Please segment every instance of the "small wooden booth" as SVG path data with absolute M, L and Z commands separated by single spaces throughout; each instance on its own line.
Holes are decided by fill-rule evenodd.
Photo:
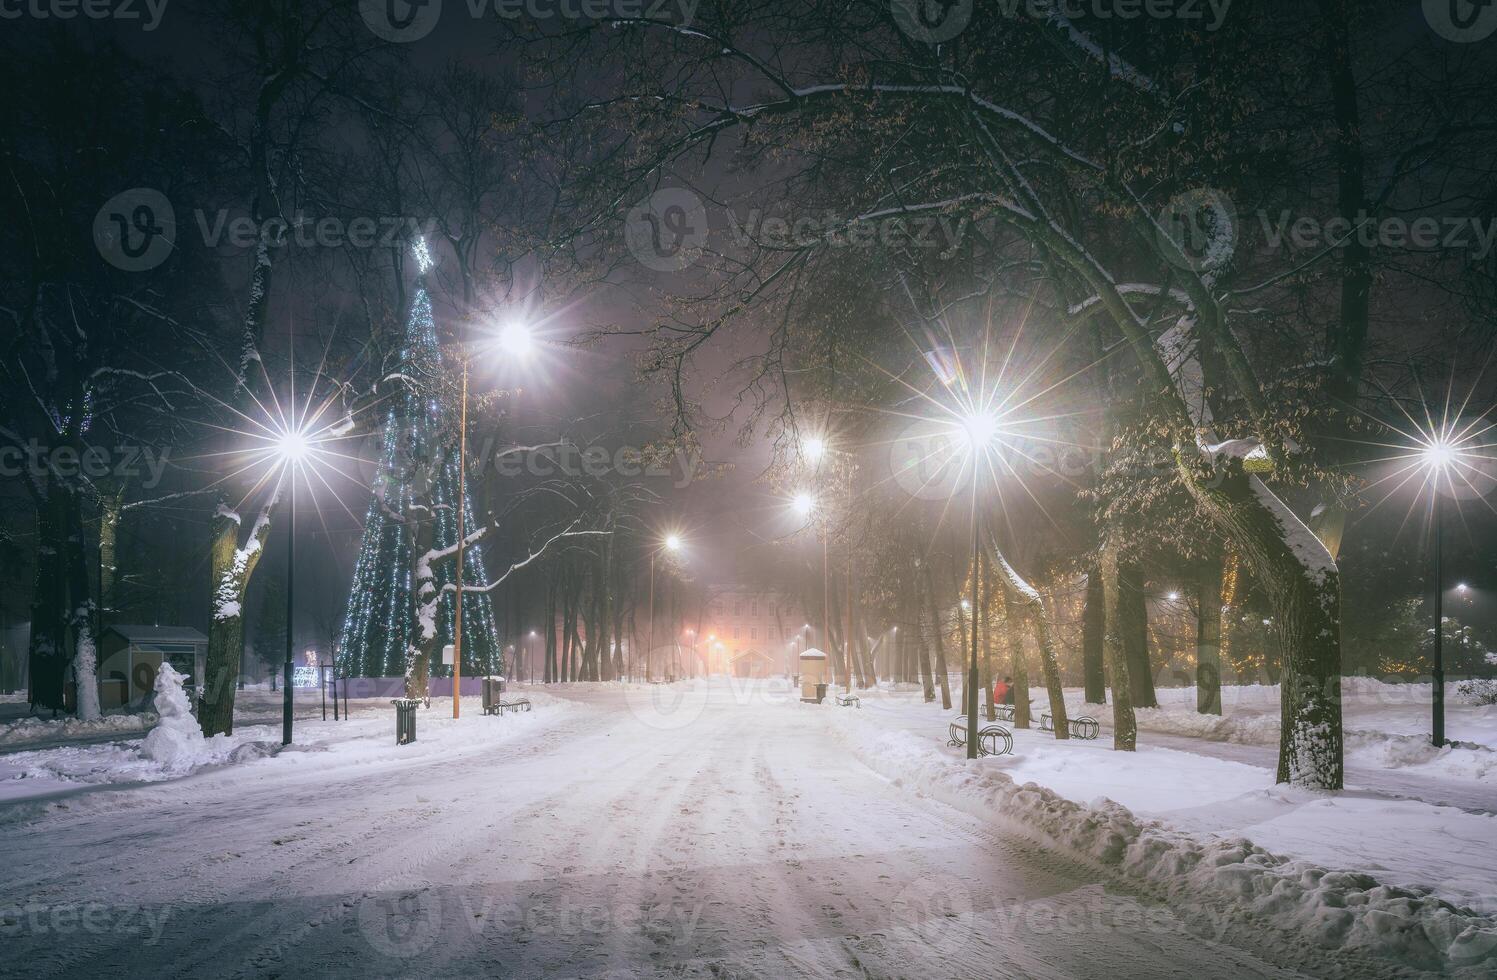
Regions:
M 187 627 L 167 626 L 117 625 L 106 628 L 101 639 L 99 671 L 100 705 L 106 709 L 134 702 L 152 693 L 157 673 L 163 662 L 169 663 L 187 678 L 185 685 L 190 688 L 203 682 L 208 637 L 198 630 Z
M 812 648 L 802 652 L 799 657 L 802 701 L 821 703 L 824 699 L 827 688 L 827 655 L 818 649 Z

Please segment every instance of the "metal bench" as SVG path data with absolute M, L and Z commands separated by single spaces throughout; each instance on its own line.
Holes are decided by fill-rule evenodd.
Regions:
M 1015 718 L 1015 706 L 1011 704 L 999 704 L 994 706 L 995 717 L 1003 721 L 1013 722 Z
M 836 703 L 842 707 L 851 707 L 860 708 L 860 699 L 854 695 L 848 694 L 846 695 L 840 695 L 836 697 Z
M 1097 720 L 1088 716 L 1081 716 L 1068 721 L 1068 731 L 1071 737 L 1081 740 L 1094 740 L 1099 734 L 1099 724 Z M 1054 732 L 1053 718 L 1049 712 L 1041 715 L 1039 730 L 1049 732 Z
M 948 746 L 965 746 L 967 736 L 967 715 L 958 715 L 949 725 L 949 733 Z
M 499 701 L 494 705 L 495 709 L 494 713 L 502 715 L 506 711 L 529 712 L 532 707 L 531 702 L 527 699 L 520 698 L 514 701 Z

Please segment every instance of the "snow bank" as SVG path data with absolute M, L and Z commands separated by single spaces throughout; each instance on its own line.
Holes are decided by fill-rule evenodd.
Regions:
M 984 819 L 1005 821 L 1074 853 L 1147 883 L 1182 904 L 1206 901 L 1232 906 L 1234 916 L 1246 913 L 1306 936 L 1325 948 L 1376 953 L 1422 969 L 1451 970 L 1462 976 L 1488 976 L 1497 960 L 1497 918 L 1453 905 L 1423 889 L 1386 887 L 1367 874 L 1336 871 L 1275 855 L 1245 839 L 1193 835 L 1137 818 L 1129 809 L 1105 799 L 1085 806 L 1031 782 L 1020 785 L 1003 770 L 1004 759 L 961 761 L 909 732 L 882 730 L 869 718 L 843 711 L 830 716 L 830 723 L 862 762 L 901 785 Z
M 152 726 L 157 721 L 154 713 L 115 714 L 88 721 L 74 718 L 47 719 L 28 717 L 0 725 L 0 747 L 105 736 L 138 734 Z

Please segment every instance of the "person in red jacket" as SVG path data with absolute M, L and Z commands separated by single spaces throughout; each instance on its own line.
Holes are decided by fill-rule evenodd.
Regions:
M 1005 677 L 1003 680 L 995 682 L 993 692 L 992 703 L 996 705 L 1009 703 L 1009 693 L 1011 690 L 1011 681 L 1009 677 Z

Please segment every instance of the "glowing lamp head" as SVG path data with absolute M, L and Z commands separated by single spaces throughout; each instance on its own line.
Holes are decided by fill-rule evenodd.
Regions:
M 534 353 L 535 343 L 531 330 L 523 323 L 518 321 L 511 321 L 502 327 L 498 335 L 498 345 L 505 352 L 519 359 L 527 359 Z
M 680 551 L 682 545 L 682 540 L 677 534 L 670 534 L 665 538 L 664 545 L 666 549 L 672 552 Z
M 1170 592 L 1167 597 L 1170 602 L 1178 601 L 1180 597 L 1178 592 Z
M 298 464 L 305 460 L 309 452 L 309 441 L 305 433 L 299 430 L 288 430 L 279 434 L 275 443 L 276 452 L 283 462 L 289 465 Z
M 1457 448 L 1443 439 L 1426 444 L 1423 448 L 1422 453 L 1425 464 L 1430 468 L 1439 471 L 1447 469 L 1455 463 L 1459 454 Z
M 962 418 L 962 425 L 970 448 L 975 452 L 984 450 L 990 446 L 996 438 L 1000 429 L 999 421 L 990 413 L 978 410 Z
M 814 462 L 819 460 L 826 454 L 826 442 L 821 438 L 812 436 L 803 440 L 802 451 L 806 459 Z
M 961 608 L 965 611 L 971 609 L 971 602 L 966 599 L 962 599 L 960 603 Z
M 811 494 L 802 492 L 796 495 L 792 501 L 792 508 L 802 517 L 809 517 L 815 509 L 816 503 L 815 499 Z

